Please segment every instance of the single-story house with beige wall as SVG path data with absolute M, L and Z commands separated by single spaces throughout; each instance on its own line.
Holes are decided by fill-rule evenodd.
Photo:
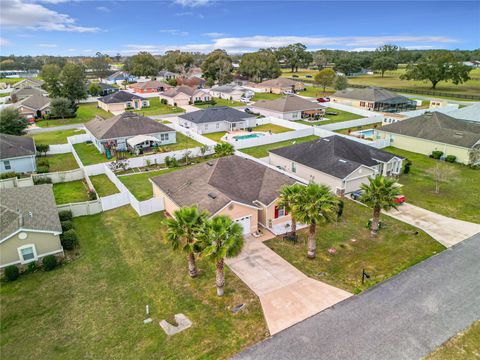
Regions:
M 286 78 L 280 77 L 276 79 L 267 80 L 257 84 L 251 85 L 259 92 L 265 92 L 270 93 L 281 94 L 287 91 L 302 91 L 306 89 L 304 83 Z
M 211 100 L 211 96 L 206 92 L 202 90 L 193 88 L 188 86 L 179 86 L 176 88 L 172 88 L 164 92 L 159 94 L 160 100 L 165 99 L 169 105 L 174 106 L 183 106 L 195 103 L 196 102 L 203 102 Z
M 274 117 L 292 121 L 301 120 L 305 118 L 314 118 L 318 116 L 322 116 L 325 112 L 325 107 L 316 102 L 311 101 L 295 95 L 287 95 L 287 96 L 273 100 L 259 100 L 249 107 L 254 112 L 269 117 Z
M 41 118 L 46 115 L 50 114 L 51 106 L 51 100 L 49 97 L 41 95 L 32 95 L 18 102 L 14 105 L 19 111 L 21 115 L 27 118 Z
M 349 193 L 359 190 L 362 184 L 367 184 L 369 177 L 381 174 L 387 176 L 401 173 L 403 158 L 393 154 L 347 138 L 339 135 L 335 135 L 316 140 L 269 151 L 269 160 L 271 164 L 293 173 L 306 180 L 328 185 L 338 195 Z
M 51 184 L 45 184 L 27 187 L 19 187 L 0 189 L 2 225 L 0 231 L 0 268 L 12 265 L 24 265 L 42 258 L 48 255 L 56 255 L 63 256 L 63 250 L 59 236 L 62 230 Z
M 244 97 L 249 98 L 253 96 L 255 92 L 236 85 L 215 85 L 210 90 L 210 94 L 214 97 L 227 100 L 240 101 Z
M 156 80 L 150 80 L 143 82 L 139 82 L 129 85 L 128 87 L 137 93 L 151 93 L 162 92 L 172 88 L 172 86 L 163 82 Z
M 149 100 L 132 93 L 125 91 L 118 91 L 118 92 L 102 97 L 98 98 L 98 107 L 106 111 L 114 114 L 118 114 L 123 112 L 127 109 L 133 109 L 138 110 L 150 106 Z
M 155 177 L 151 179 L 154 196 L 164 199 L 166 213 L 171 216 L 174 211 L 183 207 L 197 206 L 200 211 L 207 211 L 211 216 L 220 215 L 227 215 L 233 220 L 242 225 L 244 234 L 256 233 L 260 225 L 277 234 L 285 233 L 291 222 L 291 217 L 282 208 L 277 205 L 280 191 L 283 186 L 294 184 L 296 180 L 277 171 L 252 160 L 233 155 L 208 161 L 185 169 Z
M 456 157 L 456 161 L 465 164 L 471 164 L 470 153 L 473 149 L 480 149 L 480 122 L 462 120 L 437 111 L 433 112 L 427 112 L 419 116 L 413 117 L 375 129 L 375 139 L 386 139 L 390 141 L 390 145 L 398 148 L 426 155 L 430 155 L 434 151 L 442 151 L 444 156 L 452 155 Z

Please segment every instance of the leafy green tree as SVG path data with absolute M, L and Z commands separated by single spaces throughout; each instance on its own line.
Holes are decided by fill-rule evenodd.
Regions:
M 322 69 L 326 67 L 328 63 L 328 59 L 326 55 L 323 51 L 317 51 L 312 54 L 312 62 L 318 69 Z
M 93 96 L 97 96 L 101 94 L 102 89 L 99 84 L 95 83 L 91 83 L 88 90 L 89 94 Z
M 279 197 L 279 200 L 276 206 L 283 207 L 291 216 L 291 229 L 290 236 L 296 236 L 296 232 L 297 224 L 294 208 L 299 205 L 302 197 L 302 194 L 304 190 L 304 186 L 297 183 L 292 185 L 282 187 Z
M 232 60 L 224 50 L 217 49 L 210 53 L 202 64 L 201 68 L 203 72 L 203 76 L 207 79 L 210 79 L 216 81 L 220 84 L 225 84 L 231 82 L 233 79 L 232 70 L 233 72 Z
M 379 57 L 374 60 L 372 65 L 373 69 L 381 72 L 381 76 L 384 77 L 384 75 L 385 71 L 390 70 L 395 70 L 398 68 L 398 64 L 396 62 L 394 58 L 387 56 L 381 56 L 383 57 Z
M 25 132 L 25 130 L 28 126 L 28 120 L 20 114 L 19 110 L 15 108 L 11 107 L 7 107 L 0 110 L 0 133 L 15 135 L 23 135 Z
M 43 153 L 45 157 L 49 149 L 49 145 L 47 144 L 37 144 L 36 147 L 36 151 L 41 154 Z M 38 165 L 40 165 L 39 163 Z
M 60 117 L 63 119 L 66 117 L 70 117 L 74 116 L 75 112 L 75 106 L 72 102 L 72 101 L 67 98 L 66 98 L 58 97 L 60 98 L 56 98 L 52 99 L 51 104 L 51 112 L 52 116 L 56 117 Z
M 74 102 L 87 98 L 87 93 L 85 87 L 86 80 L 85 69 L 83 65 L 79 64 L 71 63 L 67 63 L 62 70 L 59 78 L 61 85 L 61 92 L 62 96 L 67 98 Z
M 225 258 L 231 258 L 240 254 L 244 244 L 244 240 L 241 225 L 233 221 L 227 216 L 217 216 L 206 222 L 206 225 L 200 236 L 201 245 L 202 249 L 201 254 L 215 263 L 216 267 L 216 278 L 217 296 L 224 296 L 225 275 L 224 272 L 224 264 Z
M 281 70 L 275 54 L 270 50 L 263 49 L 256 52 L 243 54 L 241 58 L 239 69 L 240 74 L 247 77 L 251 80 L 259 82 L 265 79 L 278 78 L 281 74 Z
M 194 63 L 194 57 L 191 53 L 187 52 L 182 52 L 178 50 L 173 51 L 167 51 L 164 56 L 160 60 L 160 68 L 165 69 L 172 72 L 177 72 L 185 76 Z
M 60 96 L 61 92 L 61 86 L 59 77 L 61 71 L 60 67 L 56 64 L 45 64 L 42 68 L 40 75 L 45 82 L 44 86 L 45 90 L 49 93 L 49 96 L 53 98 Z
M 384 45 L 377 47 L 375 51 L 375 57 L 388 57 L 394 59 L 394 61 L 397 61 L 398 55 L 400 49 L 397 45 L 391 44 L 384 44 Z
M 132 74 L 136 76 L 153 76 L 157 75 L 159 68 L 159 63 L 153 55 L 148 52 L 139 52 L 138 54 L 131 57 L 126 70 Z
M 95 57 L 94 57 L 88 62 L 88 66 L 92 71 L 95 75 L 102 79 L 108 75 L 110 71 L 110 65 L 112 61 L 110 57 L 108 55 L 97 52 Z
M 380 174 L 375 177 L 369 177 L 369 184 L 362 184 L 361 188 L 363 192 L 359 200 L 373 209 L 373 220 L 371 226 L 371 232 L 374 236 L 378 233 L 380 221 L 381 209 L 387 211 L 393 208 L 396 209 L 395 197 L 400 194 L 400 192 L 395 180 L 391 178 L 386 178 Z
M 305 186 L 298 202 L 293 208 L 293 213 L 297 220 L 304 224 L 309 224 L 308 247 L 307 257 L 311 259 L 315 258 L 316 254 L 316 238 L 317 224 L 329 222 L 336 220 L 338 207 L 338 200 L 329 187 L 325 185 L 321 185 L 312 182 Z
M 335 90 L 343 90 L 347 88 L 348 86 L 348 82 L 347 77 L 342 75 L 338 75 L 336 78 L 334 86 Z
M 208 218 L 208 214 L 205 212 L 199 212 L 196 206 L 181 208 L 175 211 L 172 218 L 167 219 L 167 238 L 175 251 L 181 247 L 184 252 L 188 253 L 188 261 L 189 275 L 195 278 L 198 274 L 195 257 L 195 253 L 200 250 L 198 239 L 199 234 L 203 231 L 204 225 Z
M 352 74 L 360 71 L 361 69 L 360 61 L 352 56 L 350 55 L 349 55 L 343 58 L 342 58 L 335 62 L 335 70 L 339 71 L 343 73 L 348 76 Z
M 326 87 L 329 86 L 329 87 L 334 85 L 336 77 L 336 73 L 333 69 L 329 68 L 327 68 L 320 70 L 314 77 L 314 82 L 319 85 L 323 87 L 323 91 L 325 94 Z
M 300 43 L 296 43 L 283 47 L 277 48 L 276 55 L 279 60 L 283 60 L 287 66 L 291 67 L 291 72 L 298 72 L 298 68 L 301 66 L 306 67 L 313 61 L 313 57 L 311 53 L 306 50 L 307 49 L 305 45 Z
M 469 74 L 471 68 L 457 61 L 451 53 L 444 51 L 440 51 L 436 52 L 433 52 L 419 60 L 416 64 L 408 64 L 405 74 L 401 75 L 401 79 L 411 80 L 430 81 L 432 85 L 432 89 L 435 89 L 437 85 L 440 81 L 450 81 L 456 85 L 466 82 L 470 79 Z
M 233 145 L 229 143 L 223 142 L 221 142 L 214 146 L 214 148 L 215 154 L 220 157 L 229 156 L 234 154 L 235 153 L 235 149 Z

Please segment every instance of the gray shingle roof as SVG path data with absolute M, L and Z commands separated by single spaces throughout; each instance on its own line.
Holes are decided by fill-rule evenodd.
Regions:
M 157 88 L 170 88 L 171 86 L 163 82 L 156 80 L 148 80 L 150 81 L 142 82 L 138 82 L 134 84 L 129 85 L 130 88 L 139 89 L 146 90 L 144 89 Z
M 406 119 L 395 123 L 380 127 L 378 130 L 403 135 L 454 145 L 463 147 L 470 148 L 480 141 L 480 123 L 471 121 L 461 120 L 437 111 L 423 114 L 419 116 Z
M 165 96 L 170 97 L 174 97 L 180 93 L 183 93 L 191 97 L 196 94 L 199 93 L 203 93 L 203 91 L 202 90 L 193 88 L 189 86 L 182 85 L 175 88 L 172 88 L 165 91 L 162 95 Z
M 242 91 L 240 92 L 247 91 L 243 88 L 238 86 L 228 85 L 216 85 L 211 88 L 212 91 L 215 91 L 225 93 L 231 93 L 235 91 Z
M 5 159 L 15 158 L 16 157 L 31 156 L 36 154 L 36 152 L 33 138 L 27 137 L 17 136 L 5 134 L 0 134 L 0 159 L 4 160 Z
M 272 150 L 270 152 L 295 162 L 336 177 L 343 179 L 355 170 L 362 165 L 370 167 L 377 165 L 379 161 L 386 162 L 395 157 L 395 155 L 338 135 L 336 135 L 312 141 Z
M 41 95 L 32 95 L 28 97 L 21 101 L 16 104 L 17 107 L 22 106 L 24 106 L 30 108 L 34 110 L 40 110 L 45 108 L 49 106 L 51 102 L 51 99 L 45 96 Z
M 246 120 L 244 119 L 248 118 L 256 117 L 255 116 L 233 108 L 225 106 L 219 107 L 213 107 L 184 114 L 179 116 L 181 118 L 198 124 L 203 123 L 216 122 L 220 121 L 235 122 Z
M 317 110 L 326 108 L 318 103 L 299 97 L 295 95 L 289 95 L 284 97 L 273 100 L 261 100 L 254 103 L 253 106 L 259 108 L 271 110 L 279 112 L 289 112 L 296 111 L 313 110 Z
M 251 160 L 234 155 L 199 164 L 186 169 L 152 178 L 153 183 L 163 190 L 178 206 L 188 206 L 197 205 L 200 210 L 206 210 L 213 214 L 220 210 L 231 201 L 236 201 L 255 207 L 255 201 L 259 201 L 265 205 L 269 204 L 278 197 L 281 187 L 295 183 L 294 179 Z
M 132 93 L 124 91 L 118 91 L 118 92 L 99 98 L 98 100 L 104 103 L 110 104 L 113 103 L 122 103 L 136 99 L 144 100 L 146 99 L 142 97 Z
M 175 131 L 173 129 L 150 118 L 131 112 L 125 112 L 123 113 L 108 119 L 104 119 L 98 116 L 94 119 L 86 123 L 85 126 L 97 139 L 110 139 L 126 137 L 132 137 L 138 135 L 150 134 Z
M 3 239 L 21 228 L 24 229 L 48 231 L 61 233 L 61 226 L 51 184 L 45 184 L 28 187 L 20 187 L 4 189 L 0 189 L 1 205 L 0 204 L 1 217 L 1 233 L 0 238 Z
M 46 92 L 46 91 L 40 88 L 30 87 L 24 87 L 14 92 L 13 94 L 17 96 L 17 98 L 24 98 L 33 95 L 38 95 L 43 96 L 49 93 Z
M 412 101 L 403 96 L 397 94 L 391 91 L 385 89 L 373 87 L 366 88 L 350 88 L 343 90 L 338 91 L 332 96 L 351 99 L 362 100 L 377 102 L 387 101 L 402 102 L 408 102 Z

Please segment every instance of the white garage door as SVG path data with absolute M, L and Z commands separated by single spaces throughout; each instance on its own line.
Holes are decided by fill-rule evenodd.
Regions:
M 237 219 L 234 221 L 238 223 L 243 227 L 243 234 L 248 234 L 250 233 L 251 225 L 251 216 L 248 216 Z

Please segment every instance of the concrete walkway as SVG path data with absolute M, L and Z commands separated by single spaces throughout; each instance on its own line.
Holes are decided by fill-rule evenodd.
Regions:
M 407 203 L 405 203 L 397 208 L 399 210 L 392 210 L 388 212 L 388 215 L 419 228 L 423 230 L 446 247 L 450 247 L 480 232 L 480 224 L 476 224 L 447 217 L 430 211 Z
M 352 294 L 308 277 L 270 249 L 259 240 L 252 237 L 247 237 L 243 252 L 237 257 L 226 261 L 228 267 L 259 296 L 269 330 L 272 335 L 293 325 L 353 295 Z

